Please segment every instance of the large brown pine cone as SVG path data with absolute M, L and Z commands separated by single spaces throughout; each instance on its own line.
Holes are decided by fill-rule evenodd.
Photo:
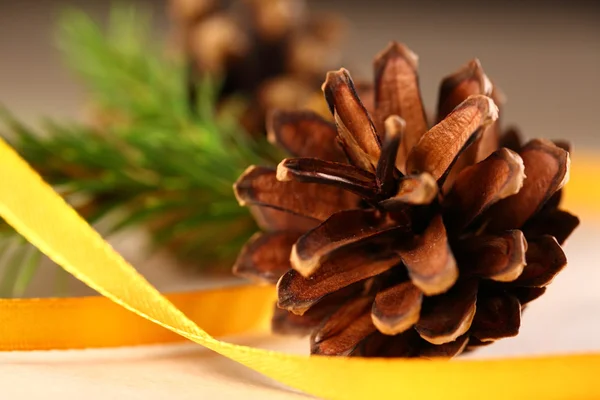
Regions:
M 337 355 L 428 357 L 457 355 L 465 350 L 518 334 L 524 306 L 545 292 L 546 287 L 567 263 L 561 245 L 579 223 L 578 218 L 557 208 L 562 187 L 568 179 L 569 161 L 568 145 L 536 139 L 522 145 L 514 130 L 499 136 L 498 115 L 492 85 L 476 59 L 445 79 L 441 84 L 437 123 L 429 129 L 419 93 L 416 56 L 402 44 L 393 43 L 376 57 L 372 105 L 363 106 L 346 69 L 328 73 L 323 88 L 335 125 L 310 112 L 274 112 L 269 124 L 269 136 L 296 158 L 284 159 L 276 169 L 252 166 L 239 179 L 234 188 L 240 204 L 251 206 L 266 232 L 257 234 L 243 249 L 234 268 L 236 273 L 256 280 L 277 283 L 278 305 L 272 324 L 276 332 L 311 334 L 311 353 Z
M 181 40 L 185 43 L 185 49 L 198 72 L 207 72 L 221 76 L 224 80 L 220 98 L 227 100 L 231 95 L 244 96 L 252 105 L 246 114 L 245 120 L 247 129 L 263 131 L 265 110 L 275 107 L 296 107 L 310 104 L 326 71 L 339 63 L 339 45 L 343 25 L 340 19 L 332 15 L 310 16 L 303 0 L 171 0 L 171 15 L 180 31 Z

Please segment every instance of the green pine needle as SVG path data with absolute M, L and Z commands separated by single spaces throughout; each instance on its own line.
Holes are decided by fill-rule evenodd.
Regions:
M 164 53 L 164 47 L 151 37 L 151 19 L 149 14 L 132 7 L 119 6 L 112 9 L 107 29 L 103 29 L 82 11 L 72 10 L 64 12 L 59 20 L 57 42 L 68 64 L 85 85 L 95 111 L 93 124 L 87 125 L 45 120 L 41 129 L 36 130 L 21 123 L 5 110 L 1 110 L 0 119 L 6 126 L 5 136 L 9 143 L 91 223 L 110 220 L 102 225 L 111 233 L 135 226 L 148 225 L 157 245 L 169 247 L 181 256 L 193 257 L 199 266 L 214 263 L 230 264 L 242 243 L 257 229 L 247 210 L 238 206 L 232 192 L 232 184 L 249 164 L 270 164 L 281 156 L 264 141 L 255 139 L 238 125 L 238 116 L 234 108 L 216 109 L 217 82 L 208 78 L 199 84 L 196 109 L 189 108 L 185 60 Z M 0 277 L 2 296 L 22 294 L 35 273 L 38 257 L 26 244 L 6 260 L 5 277 Z M 13 241 L 16 234 L 6 225 L 0 225 L 0 246 Z

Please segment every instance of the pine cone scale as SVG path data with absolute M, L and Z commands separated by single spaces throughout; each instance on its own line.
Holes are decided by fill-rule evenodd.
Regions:
M 350 301 L 343 306 L 320 326 L 315 332 L 311 338 L 311 351 L 314 354 L 327 355 L 350 355 L 362 341 L 376 330 L 371 318 L 370 313 L 372 298 L 368 297 L 362 297 Z
M 508 337 L 513 337 L 517 335 L 520 327 L 521 305 L 517 298 L 508 294 L 499 294 L 480 298 L 477 303 L 478 311 L 473 321 L 472 326 L 471 336 L 483 342 L 495 341 L 495 340 Z
M 442 344 L 454 341 L 469 330 L 475 314 L 478 289 L 478 282 L 474 279 L 460 281 L 448 291 L 440 295 L 425 299 L 419 320 L 415 325 L 415 329 L 423 339 L 433 344 Z
M 554 208 L 547 211 L 543 212 L 536 216 L 526 223 L 523 229 L 526 235 L 531 237 L 540 236 L 546 234 L 555 237 L 559 244 L 563 244 L 579 224 L 579 219 L 575 216 L 565 211 Z
M 429 173 L 436 179 L 442 178 L 456 159 L 469 143 L 472 138 L 497 119 L 497 108 L 491 99 L 481 95 L 471 96 L 464 101 L 450 114 L 442 121 L 430 129 L 412 149 L 408 155 L 406 163 L 406 171 L 410 173 L 414 171 L 424 171 Z
M 316 228 L 311 230 L 298 239 L 293 248 L 290 257 L 293 268 L 307 278 L 318 270 L 325 260 L 333 256 L 335 251 L 350 245 L 356 246 L 369 241 L 381 241 L 386 239 L 400 237 L 404 231 L 408 236 L 409 231 L 408 227 L 385 218 L 376 210 L 365 210 L 358 209 L 354 210 L 342 211 L 333 215 Z
M 280 146 L 295 157 L 311 157 L 328 161 L 341 162 L 345 162 L 346 158 L 342 150 L 338 146 L 336 141 L 337 133 L 335 125 L 317 114 L 310 111 L 291 112 L 282 110 L 277 110 L 272 112 L 267 120 L 268 124 L 267 131 L 269 141 Z
M 270 168 L 258 167 L 250 167 L 234 185 L 234 191 L 239 203 L 270 207 L 322 221 L 326 219 L 335 212 L 356 207 L 358 200 L 354 195 L 336 187 L 313 184 L 306 184 L 294 181 L 282 182 L 276 179 L 276 171 Z
M 455 259 L 449 246 L 445 229 L 441 215 L 438 214 L 432 218 L 431 222 L 423 234 L 415 238 L 414 242 L 408 245 L 407 248 L 399 247 L 397 250 L 400 255 L 413 283 L 427 295 L 432 295 L 442 293 L 454 284 L 458 276 L 458 270 Z
M 401 149 L 397 159 L 397 167 L 404 172 L 404 162 L 409 149 L 413 147 L 427 130 L 427 122 L 421 100 L 417 72 L 418 57 L 405 46 L 394 42 L 374 59 L 374 86 L 376 125 L 380 132 L 385 132 L 383 124 L 386 119 L 393 115 L 401 115 L 406 123 L 406 129 Z
M 492 93 L 492 84 L 484 73 L 479 60 L 475 59 L 462 67 L 455 73 L 444 78 L 440 86 L 437 111 L 437 122 L 441 121 L 447 116 L 466 98 L 472 95 L 476 95 L 481 94 L 489 97 Z
M 463 241 L 454 246 L 454 252 L 464 274 L 468 274 L 500 282 L 511 282 L 517 279 L 521 275 L 526 264 L 526 253 L 528 246 L 525 236 L 520 230 L 512 230 L 498 236 L 478 236 Z
M 277 179 L 280 181 L 295 181 L 309 183 L 329 184 L 352 192 L 366 199 L 375 199 L 378 194 L 378 187 L 375 181 L 375 175 L 371 173 L 351 165 L 321 160 L 314 158 L 289 158 L 284 160 L 277 166 Z
M 353 164 L 369 172 L 374 172 L 380 156 L 381 148 L 380 140 L 373 123 L 366 109 L 358 97 L 351 78 L 347 70 L 342 69 L 338 71 L 328 73 L 323 88 L 324 95 L 334 118 L 338 131 L 338 137 L 346 154 Z
M 376 296 L 373 305 L 371 314 L 374 324 L 381 333 L 388 335 L 395 335 L 404 332 L 409 329 L 419 321 L 423 296 L 422 291 L 414 284 L 410 281 L 406 281 L 399 284 L 380 291 Z
M 445 220 L 450 229 L 461 230 L 463 229 L 492 205 L 500 200 L 517 193 L 521 190 L 525 176 L 525 171 L 523 161 L 519 155 L 510 150 L 503 148 L 493 153 L 483 161 L 463 169 L 454 182 L 452 188 L 445 198 Z
M 313 218 L 299 215 L 286 211 L 282 211 L 276 208 L 268 206 L 253 205 L 249 205 L 250 211 L 258 225 L 263 231 L 272 232 L 285 230 L 300 232 L 305 232 L 314 228 L 319 225 L 320 221 Z
M 382 200 L 379 204 L 387 210 L 392 211 L 396 209 L 406 207 L 407 204 L 414 205 L 427 205 L 432 203 L 436 198 L 439 192 L 438 184 L 434 178 L 429 173 L 425 172 L 420 174 L 408 175 L 399 179 L 397 193 L 392 197 Z
M 466 347 L 469 341 L 469 335 L 465 334 L 457 338 L 456 340 L 438 345 L 433 344 L 428 342 L 422 342 L 419 347 L 419 357 L 424 358 L 438 358 L 436 357 L 450 358 L 462 353 Z
M 238 275 L 254 281 L 276 284 L 280 277 L 291 268 L 289 257 L 292 247 L 300 236 L 300 232 L 291 232 L 284 231 L 280 232 L 260 233 L 254 235 L 243 248 L 233 268 L 233 272 Z
M 539 140 L 533 140 L 524 146 L 519 153 L 524 162 L 526 179 L 520 191 L 516 194 L 503 200 L 490 210 L 491 217 L 490 230 L 502 230 L 518 228 L 522 227 L 529 218 L 537 211 L 565 184 L 568 179 L 570 161 L 568 152 L 555 146 L 550 142 Z
M 543 295 L 546 291 L 548 287 L 519 287 L 511 289 L 510 293 L 516 297 L 519 301 L 523 309 L 527 304 Z
M 547 286 L 554 278 L 567 264 L 567 260 L 563 250 L 554 237 L 547 235 L 529 240 L 526 257 L 527 261 L 527 265 L 520 276 L 509 284 L 516 286 L 527 286 L 540 287 Z
M 300 315 L 325 296 L 338 290 L 357 282 L 363 281 L 389 270 L 401 262 L 401 258 L 397 253 L 384 249 L 362 246 L 351 252 L 346 252 L 328 259 L 307 279 L 294 269 L 290 270 L 283 275 L 277 284 L 278 296 L 278 305 Z
M 303 336 L 309 335 L 317 329 L 323 322 L 327 318 L 340 309 L 346 301 L 364 293 L 364 286 L 362 282 L 353 284 L 325 296 L 315 304 L 308 309 L 304 314 L 298 315 L 274 305 L 274 314 L 272 320 L 272 329 L 275 333 L 288 334 Z

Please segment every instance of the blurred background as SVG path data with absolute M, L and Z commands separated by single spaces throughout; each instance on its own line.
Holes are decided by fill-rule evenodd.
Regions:
M 504 115 L 505 121 L 518 124 L 527 136 L 568 137 L 575 142 L 575 147 L 600 146 L 600 135 L 595 134 L 600 87 L 600 3 L 593 1 L 517 1 L 432 1 L 380 0 L 358 1 L 336 0 L 308 0 L 309 5 L 313 11 L 335 11 L 348 19 L 348 34 L 343 44 L 345 63 L 354 76 L 370 77 L 372 57 L 392 39 L 404 42 L 419 55 L 422 94 L 427 105 L 434 108 L 440 79 L 475 56 L 479 58 L 487 73 L 504 91 L 508 99 Z M 43 116 L 79 117 L 84 103 L 84 94 L 63 64 L 52 40 L 57 12 L 66 5 L 75 6 L 88 12 L 99 20 L 105 19 L 111 2 L 102 0 L 70 1 L 60 0 L 20 1 L 0 0 L 0 101 L 18 115 L 30 120 Z M 153 10 L 158 38 L 167 31 L 168 23 L 164 1 L 149 0 L 136 2 Z
M 590 1 L 387 1 L 308 0 L 311 11 L 335 11 L 348 21 L 347 32 L 343 45 L 344 64 L 355 77 L 370 78 L 373 57 L 392 39 L 404 42 L 419 55 L 421 88 L 425 104 L 433 110 L 440 80 L 474 57 L 479 57 L 487 74 L 502 89 L 508 100 L 503 115 L 505 123 L 518 125 L 527 137 L 566 138 L 574 144 L 575 154 L 600 148 L 600 136 L 597 132 L 600 85 L 600 3 Z M 87 104 L 84 91 L 64 64 L 53 42 L 57 13 L 66 6 L 72 6 L 85 11 L 100 22 L 106 20 L 111 2 L 102 0 L 72 1 L 59 0 L 19 1 L 0 0 L 0 102 L 25 122 L 35 123 L 42 117 L 82 119 Z M 157 255 L 151 262 L 136 263 L 149 280 L 160 287 L 173 290 L 187 287 L 186 269 L 164 267 L 172 262 L 169 257 Z M 164 0 L 128 1 L 153 10 L 156 38 L 164 39 L 170 28 Z M 112 239 L 116 247 L 135 263 L 136 251 L 144 240 L 128 235 Z M 48 274 L 39 273 L 27 293 L 38 295 L 50 295 L 53 289 L 48 287 Z M 71 293 L 90 293 L 83 286 L 73 283 Z

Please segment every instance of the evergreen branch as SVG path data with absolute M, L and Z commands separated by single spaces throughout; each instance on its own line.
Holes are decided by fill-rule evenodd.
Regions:
M 241 244 L 256 230 L 252 219 L 246 210 L 238 206 L 232 192 L 232 184 L 249 164 L 269 164 L 280 157 L 267 143 L 244 132 L 237 122 L 238 116 L 233 108 L 216 110 L 216 80 L 203 79 L 196 89 L 198 100 L 196 110 L 190 110 L 184 61 L 166 55 L 151 37 L 150 16 L 132 7 L 114 7 L 106 33 L 84 13 L 74 10 L 66 11 L 60 18 L 57 42 L 68 63 L 81 79 L 89 93 L 94 109 L 92 126 L 46 120 L 39 131 L 23 124 L 5 110 L 0 116 L 7 128 L 6 136 L 11 145 L 91 223 L 108 220 L 107 215 L 114 216 L 106 226 L 110 233 L 134 226 L 149 226 L 157 245 L 172 247 L 179 255 L 196 257 L 200 265 L 209 261 L 230 262 Z M 15 256 L 6 262 L 22 265 L 23 272 L 19 275 L 14 267 L 8 267 L 3 287 L 13 294 L 22 291 L 34 271 L 35 257 L 27 250 L 19 250 L 22 260 Z M 0 245 L 13 241 L 16 234 L 0 224 Z

